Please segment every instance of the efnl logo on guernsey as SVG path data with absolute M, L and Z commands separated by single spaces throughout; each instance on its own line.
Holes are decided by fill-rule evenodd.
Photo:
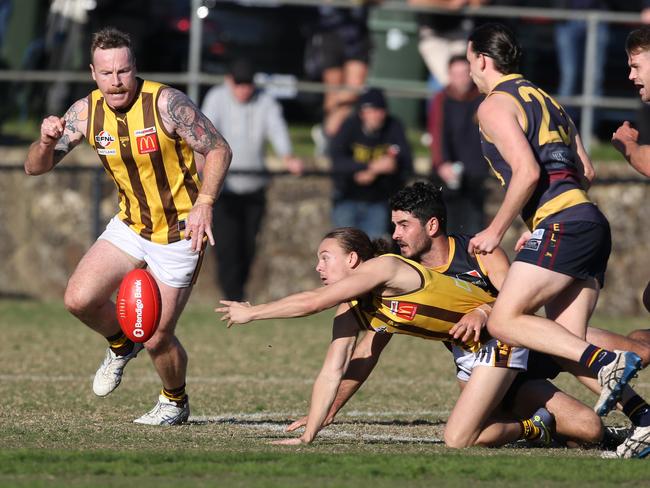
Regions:
M 155 152 L 159 149 L 158 141 L 155 127 L 151 127 L 140 130 L 133 131 L 136 136 L 136 141 L 139 154 L 145 154 Z
M 95 142 L 102 147 L 97 149 L 97 153 L 101 155 L 112 155 L 116 154 L 116 149 L 107 149 L 107 146 L 111 145 L 116 139 L 108 132 L 103 130 L 95 136 Z
M 390 311 L 396 316 L 410 321 L 414 319 L 416 315 L 418 306 L 414 303 L 402 302 L 394 300 L 391 300 L 390 305 Z

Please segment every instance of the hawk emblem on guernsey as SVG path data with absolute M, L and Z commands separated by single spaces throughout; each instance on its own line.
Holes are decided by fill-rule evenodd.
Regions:
M 417 313 L 418 305 L 414 303 L 404 302 L 393 300 L 391 300 L 390 305 L 390 311 L 397 317 L 411 321 L 414 319 Z

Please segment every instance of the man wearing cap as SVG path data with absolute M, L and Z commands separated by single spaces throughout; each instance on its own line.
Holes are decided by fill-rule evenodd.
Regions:
M 214 125 L 226 134 L 231 144 L 233 159 L 221 196 L 214 208 L 214 224 L 219 230 L 220 237 L 215 244 L 218 267 L 218 280 L 224 299 L 239 301 L 245 300 L 245 287 L 254 256 L 256 239 L 264 215 L 266 204 L 265 192 L 269 181 L 265 161 L 265 143 L 270 141 L 276 154 L 282 159 L 287 170 L 293 174 L 301 174 L 303 163 L 292 155 L 292 148 L 285 119 L 280 105 L 276 100 L 256 87 L 254 83 L 254 69 L 247 60 L 239 59 L 232 64 L 223 84 L 210 89 L 203 102 L 202 111 Z
M 389 218 L 388 198 L 402 187 L 413 170 L 411 152 L 402 123 L 388 113 L 386 100 L 382 91 L 376 88 L 370 88 L 359 96 L 358 110 L 345 120 L 339 131 L 332 140 L 330 153 L 332 164 L 334 189 L 332 220 L 335 227 L 353 226 L 361 229 L 373 239 L 387 234 Z

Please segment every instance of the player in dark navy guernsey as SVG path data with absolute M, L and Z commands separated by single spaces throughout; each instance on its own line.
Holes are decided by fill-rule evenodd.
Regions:
M 615 405 L 627 383 L 641 366 L 641 360 L 636 353 L 606 350 L 585 342 L 587 323 L 595 307 L 604 276 L 611 245 L 610 229 L 607 220 L 589 198 L 586 191 L 594 175 L 593 168 L 572 122 L 562 107 L 545 92 L 518 74 L 521 49 L 512 32 L 501 24 L 489 23 L 476 28 L 469 37 L 467 55 L 473 80 L 486 97 L 479 108 L 478 115 L 484 155 L 507 190 L 503 203 L 489 226 L 470 240 L 469 253 L 488 254 L 494 252 L 516 216 L 520 213 L 530 230 L 519 239 L 516 248 L 519 252 L 508 273 L 488 322 L 489 333 L 503 341 L 579 362 L 597 376 L 603 390 L 595 408 L 600 415 L 606 415 Z M 546 318 L 533 315 L 542 306 L 546 307 Z

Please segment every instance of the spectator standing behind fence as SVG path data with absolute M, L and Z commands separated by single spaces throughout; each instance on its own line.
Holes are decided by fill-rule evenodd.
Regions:
M 317 153 L 323 154 L 326 150 L 327 142 L 335 135 L 342 123 L 352 110 L 358 94 L 353 91 L 336 89 L 341 85 L 361 89 L 364 85 L 367 78 L 371 47 L 371 43 L 367 26 L 369 2 L 356 2 L 357 6 L 349 8 L 337 8 L 327 5 L 318 6 L 319 17 L 314 34 L 308 43 L 306 54 L 306 66 L 309 76 L 314 77 L 320 75 L 324 84 L 328 87 L 325 91 L 323 105 L 324 117 L 322 126 L 315 126 L 311 134 L 317 146 Z
M 455 55 L 465 54 L 467 43 L 467 38 L 474 25 L 472 20 L 462 15 L 455 15 L 418 13 L 419 36 L 418 49 L 429 71 L 435 79 L 435 85 L 439 88 L 445 87 L 448 82 L 448 63 L 450 58 Z M 409 5 L 415 8 L 420 7 L 437 7 L 446 9 L 452 12 L 458 11 L 468 6 L 475 7 L 485 4 L 489 0 L 408 0 Z
M 428 129 L 432 139 L 431 148 L 433 170 L 446 186 L 444 197 L 447 206 L 448 230 L 452 233 L 476 234 L 484 227 L 484 184 L 488 171 L 482 154 L 477 116 L 477 110 L 484 97 L 480 93 L 470 77 L 469 64 L 465 56 L 451 57 L 448 67 L 448 75 L 449 83 L 444 90 L 437 93 L 430 105 L 428 121 Z
M 359 97 L 358 110 L 344 121 L 339 131 L 331 142 L 330 154 L 334 173 L 333 208 L 332 218 L 334 227 L 356 227 L 364 231 L 373 239 L 387 234 L 389 218 L 388 198 L 401 188 L 413 171 L 411 152 L 404 129 L 400 121 L 388 113 L 384 93 L 376 88 L 370 88 Z
M 287 170 L 293 174 L 300 174 L 303 168 L 301 160 L 293 156 L 287 125 L 278 101 L 254 86 L 254 69 L 247 60 L 240 59 L 233 63 L 223 85 L 211 88 L 203 102 L 202 111 L 223 134 L 227 134 L 233 153 L 231 172 L 242 171 L 255 172 L 250 174 L 228 174 L 223 191 L 214 208 L 214 224 L 220 235 L 215 247 L 218 266 L 217 275 L 224 299 L 242 301 L 245 296 L 245 287 L 255 254 L 256 240 L 266 208 L 266 188 L 269 182 L 265 161 L 265 143 L 270 141 L 277 155 L 282 158 Z
M 582 92 L 578 84 L 582 80 L 580 75 L 584 70 L 584 57 L 586 49 L 587 22 L 583 20 L 572 19 L 557 22 L 555 26 L 555 40 L 560 76 L 558 88 L 558 96 L 563 97 L 575 96 Z M 593 83 L 595 96 L 603 96 L 604 69 L 606 58 L 607 47 L 609 40 L 609 26 L 607 22 L 599 22 L 597 30 L 597 43 Z M 573 12 L 580 10 L 608 10 L 609 6 L 607 0 L 554 0 L 554 7 L 569 10 Z M 576 122 L 579 118 L 579 110 L 569 107 L 568 112 Z

